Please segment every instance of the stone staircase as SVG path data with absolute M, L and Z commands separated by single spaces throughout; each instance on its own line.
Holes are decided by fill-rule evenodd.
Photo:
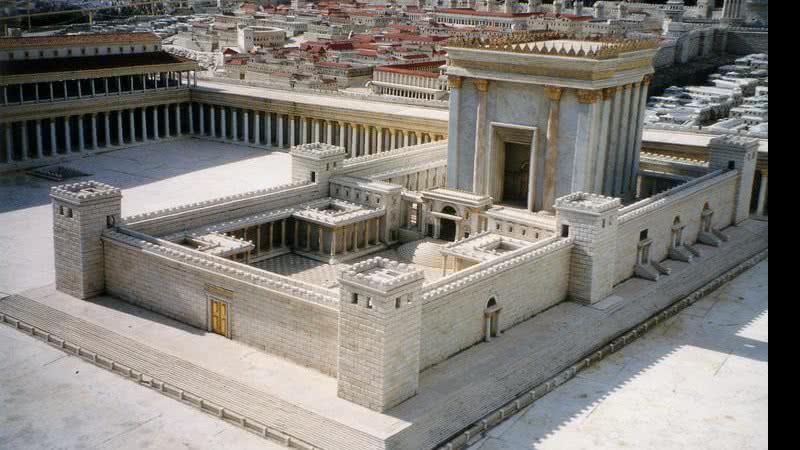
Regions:
M 286 401 L 232 379 L 146 345 L 23 296 L 13 295 L 0 299 L 0 322 L 13 327 L 60 349 L 201 410 L 228 421 L 263 437 L 280 442 L 290 448 L 309 450 L 320 450 L 324 448 L 373 449 L 378 448 L 374 437 L 325 418 Z

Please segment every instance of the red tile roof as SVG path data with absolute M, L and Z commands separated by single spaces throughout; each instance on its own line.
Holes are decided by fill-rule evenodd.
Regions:
M 24 37 L 10 37 L 0 38 L 0 49 L 17 49 L 35 47 L 43 47 L 106 44 L 116 45 L 123 44 L 157 44 L 162 41 L 157 35 L 151 32 L 144 32 L 142 33 L 110 33 L 56 36 Z

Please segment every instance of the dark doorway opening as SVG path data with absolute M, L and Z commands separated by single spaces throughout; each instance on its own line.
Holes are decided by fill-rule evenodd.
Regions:
M 529 146 L 510 142 L 505 142 L 505 155 L 503 189 L 503 202 L 512 204 L 527 205 L 529 186 L 529 164 L 530 150 Z
M 439 238 L 443 240 L 450 241 L 455 241 L 456 237 L 456 225 L 455 221 L 448 219 L 440 219 L 441 224 L 440 229 Z M 444 214 L 453 215 L 457 215 L 456 211 L 453 207 L 447 206 L 440 211 Z

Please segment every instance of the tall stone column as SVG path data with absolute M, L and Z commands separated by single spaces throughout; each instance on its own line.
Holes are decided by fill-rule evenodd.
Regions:
M 9 163 L 13 162 L 13 143 L 12 145 L 13 123 L 6 123 L 4 127 L 5 131 L 5 144 L 6 162 Z
M 346 147 L 346 124 L 343 122 L 339 121 L 338 123 L 337 121 L 338 133 L 338 139 L 336 145 L 347 148 Z
M 618 130 L 619 134 L 617 152 L 616 168 L 613 176 L 614 180 L 614 189 L 611 197 L 619 197 L 622 193 L 623 189 L 624 171 L 628 161 L 626 161 L 627 149 L 627 140 L 631 117 L 631 101 L 632 85 L 625 85 L 622 93 L 621 108 L 622 106 L 621 117 L 622 118 Z
M 393 150 L 398 147 L 397 146 L 397 130 L 395 129 L 390 129 L 389 134 L 390 132 L 390 135 L 389 150 Z
M 645 75 L 641 84 L 639 98 L 638 111 L 639 109 L 638 118 L 636 125 L 636 130 L 634 142 L 632 177 L 628 190 L 635 196 L 636 194 L 636 187 L 640 163 L 640 156 L 644 123 L 644 117 L 646 110 L 647 96 L 650 84 L 653 77 L 652 75 Z
M 614 89 L 606 88 L 601 90 L 601 102 L 602 106 L 601 117 L 600 134 L 598 138 L 598 143 L 597 158 L 594 167 L 594 179 L 592 192 L 597 193 L 604 193 L 603 185 L 606 174 L 605 170 L 609 149 L 609 136 L 612 111 L 612 100 Z
M 326 126 L 326 143 L 333 145 L 334 143 L 334 128 L 333 121 L 329 120 L 328 119 Z
M 376 153 L 380 153 L 384 151 L 384 147 L 383 143 L 384 139 L 383 128 L 379 126 L 378 128 L 377 126 L 377 138 Z
M 618 156 L 619 142 L 619 129 L 622 118 L 622 108 L 623 86 L 618 86 L 613 89 L 612 115 L 610 131 L 610 135 L 605 173 L 604 178 L 604 183 L 603 194 L 609 196 L 613 196 L 614 190 L 614 180 L 617 175 L 616 170 Z
M 358 124 L 350 124 L 350 149 L 349 149 L 351 157 L 355 157 L 359 156 L 358 153 Z
M 117 133 L 118 137 L 117 144 L 119 145 L 123 145 L 124 143 L 123 124 L 123 110 L 119 110 L 118 112 L 117 110 Z
M 307 138 L 308 140 L 308 118 L 304 117 L 300 117 L 300 138 L 299 142 L 301 145 L 304 144 L 308 143 Z
M 196 130 L 194 118 L 194 109 L 193 102 L 189 102 L 187 105 L 188 117 L 188 132 L 190 135 L 194 135 Z
M 29 159 L 29 146 L 28 129 L 27 120 L 23 120 L 21 123 L 22 143 L 22 160 L 25 161 Z
M 273 138 L 272 127 L 272 113 L 268 111 L 264 113 L 265 139 L 265 144 L 268 148 L 272 147 Z
M 175 105 L 175 109 L 176 135 L 181 137 L 182 133 L 181 112 L 181 103 L 176 103 Z
M 171 136 L 170 123 L 171 122 L 170 117 L 170 113 L 171 105 L 169 104 L 165 104 L 163 109 L 164 113 L 164 125 L 165 123 L 164 137 L 167 138 Z
M 245 109 L 243 112 L 243 139 L 245 143 L 249 143 L 249 114 L 248 110 Z
M 148 131 L 147 120 L 146 107 L 142 107 L 141 110 L 141 114 L 142 142 L 147 142 L 148 140 Z
M 258 111 L 254 111 L 254 145 L 261 145 L 261 139 L 260 135 L 261 131 L 261 113 Z
M 371 138 L 371 127 L 365 124 L 363 132 L 364 148 L 364 155 L 368 155 L 372 153 Z
M 593 192 L 593 179 L 595 171 L 595 165 L 597 158 L 601 119 L 602 105 L 600 101 L 602 94 L 602 90 L 582 89 L 575 90 L 579 104 L 578 115 L 578 127 L 575 144 L 575 151 L 573 181 L 571 192 Z
M 51 118 L 49 123 L 50 133 L 50 140 L 51 156 L 58 154 L 57 146 L 56 123 L 56 118 Z
M 85 149 L 85 138 L 84 134 L 83 115 L 81 114 L 82 115 L 78 115 L 78 131 L 79 143 L 79 147 L 78 151 L 82 153 Z
M 104 147 L 108 147 L 111 145 L 110 122 L 110 111 L 103 112 L 104 118 Z
M 97 122 L 97 113 L 93 113 L 90 115 L 90 119 L 91 141 L 92 149 L 95 150 L 98 148 Z
M 223 139 L 227 139 L 228 135 L 227 119 L 226 114 L 227 107 L 223 106 L 220 109 L 220 137 Z
M 288 129 L 289 137 L 289 146 L 294 148 L 295 144 L 295 129 L 296 131 L 295 122 L 296 122 L 295 117 L 290 115 L 289 118 L 289 125 Z
M 550 106 L 547 127 L 547 144 L 544 171 L 543 200 L 542 209 L 549 211 L 554 211 L 553 206 L 555 202 L 556 176 L 558 153 L 560 102 L 563 92 L 563 88 L 552 86 L 545 86 L 545 92 L 550 101 Z
M 284 123 L 283 114 L 278 113 L 276 117 L 277 122 L 276 123 L 276 141 L 279 148 L 285 148 L 284 133 Z
M 321 142 L 321 121 L 318 119 L 312 119 L 313 121 L 313 142 Z
M 205 105 L 201 103 L 198 103 L 199 121 L 200 129 L 200 133 L 201 137 L 206 135 L 205 120 Z
M 41 159 L 44 155 L 43 150 L 43 140 L 41 126 L 41 120 L 37 119 L 35 122 L 36 146 L 36 157 Z
M 130 108 L 129 113 L 129 124 L 130 140 L 131 144 L 136 142 L 135 126 L 135 110 Z M 123 139 L 119 140 L 122 144 L 123 140 Z
M 152 110 L 153 128 L 153 139 L 155 140 L 159 140 L 159 124 L 158 111 L 158 107 L 159 106 L 155 105 Z
M 217 137 L 216 126 L 216 110 L 215 105 L 210 105 L 209 116 L 210 132 L 210 136 L 213 137 Z
M 231 108 L 231 133 L 233 141 L 239 141 L 238 134 L 238 108 Z
M 72 148 L 70 124 L 70 116 L 65 116 L 64 121 L 64 128 L 65 150 L 68 155 L 71 151 L 72 153 Z

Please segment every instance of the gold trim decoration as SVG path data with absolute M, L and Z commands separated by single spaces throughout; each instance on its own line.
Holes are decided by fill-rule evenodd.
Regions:
M 461 36 L 453 37 L 448 40 L 448 47 L 510 52 L 596 59 L 612 59 L 624 53 L 641 50 L 657 48 L 660 40 L 654 39 L 633 39 L 604 36 L 584 37 L 571 34 L 548 31 L 520 31 L 509 34 L 503 33 L 497 33 L 491 34 L 486 37 L 477 37 Z M 552 44 L 548 46 L 547 42 L 557 40 L 576 40 L 602 44 L 588 50 L 579 45 L 577 49 L 575 45 L 563 45 L 557 48 Z
M 488 84 L 489 84 L 488 80 L 482 79 L 475 79 L 474 78 L 473 83 L 478 91 L 483 92 L 487 92 L 488 90 Z
M 652 82 L 653 78 L 653 74 L 647 74 L 643 76 L 642 83 L 646 84 L 650 84 Z
M 545 92 L 548 98 L 552 101 L 560 101 L 561 97 L 563 93 L 563 88 L 555 86 L 545 86 Z
M 460 89 L 462 86 L 463 82 L 463 78 L 460 76 L 448 75 L 448 84 L 450 88 Z
M 221 287 L 210 285 L 205 286 L 206 293 L 217 296 L 222 298 L 229 299 L 233 298 L 233 291 Z
M 602 89 L 602 96 L 603 100 L 608 100 L 613 98 L 616 90 L 616 88 L 606 88 Z
M 576 95 L 580 103 L 587 104 L 592 104 L 598 101 L 602 96 L 602 92 L 599 90 L 577 89 L 576 91 Z

